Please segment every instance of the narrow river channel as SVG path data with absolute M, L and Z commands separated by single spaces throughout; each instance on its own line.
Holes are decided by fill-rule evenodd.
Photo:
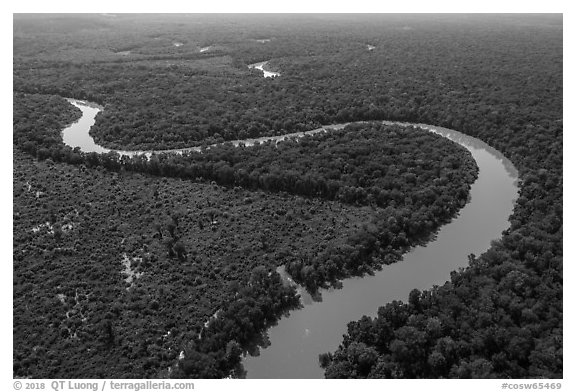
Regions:
M 304 307 L 291 312 L 289 316 L 282 319 L 268 331 L 270 346 L 260 350 L 260 355 L 255 357 L 248 356 L 242 360 L 249 378 L 323 378 L 323 372 L 318 363 L 318 354 L 336 350 L 346 330 L 348 322 L 359 319 L 364 315 L 375 316 L 378 307 L 394 300 L 406 301 L 412 288 L 426 289 L 449 280 L 450 272 L 466 266 L 469 254 L 479 255 L 488 249 L 492 240 L 499 239 L 503 230 L 509 227 L 508 218 L 511 214 L 518 194 L 517 182 L 518 174 L 512 163 L 499 152 L 480 140 L 449 129 L 421 124 L 409 124 L 419 126 L 439 134 L 461 145 L 470 151 L 479 168 L 479 177 L 471 187 L 469 203 L 461 209 L 458 216 L 439 230 L 435 239 L 426 245 L 417 247 L 405 254 L 402 261 L 383 268 L 372 276 L 344 280 L 342 289 L 322 291 L 322 302 L 314 302 L 309 295 L 303 295 Z M 100 110 L 97 106 L 80 101 L 69 99 L 71 103 L 82 110 L 83 115 L 80 120 L 63 130 L 64 143 L 87 152 L 106 152 L 111 151 L 94 143 L 88 132 Z M 250 145 L 256 141 L 280 140 L 287 136 L 302 136 L 304 132 L 288 135 L 232 142 Z M 132 155 L 137 152 L 117 151 L 121 154 Z M 175 152 L 200 149 L 192 148 L 180 150 L 169 150 Z M 315 133 L 325 130 L 320 129 L 305 133 Z M 330 128 L 341 128 L 344 123 Z

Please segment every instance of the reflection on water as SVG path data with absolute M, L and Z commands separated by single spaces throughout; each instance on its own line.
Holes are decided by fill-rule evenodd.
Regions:
M 414 125 L 432 131 L 458 143 L 470 151 L 479 168 L 479 176 L 470 189 L 470 202 L 461 209 L 457 217 L 439 230 L 432 242 L 414 248 L 404 256 L 402 261 L 384 267 L 371 276 L 343 280 L 341 289 L 321 291 L 322 302 L 318 302 L 301 288 L 303 307 L 291 312 L 266 332 L 250 351 L 259 356 L 246 356 L 242 362 L 249 378 L 323 378 L 323 372 L 318 363 L 318 354 L 335 351 L 341 341 L 348 322 L 359 319 L 364 315 L 375 315 L 378 307 L 394 300 L 406 301 L 412 288 L 426 289 L 449 280 L 450 272 L 466 266 L 469 254 L 480 255 L 488 249 L 491 241 L 500 237 L 502 232 L 509 227 L 508 217 L 511 213 L 518 193 L 517 184 L 518 173 L 510 161 L 499 152 L 480 140 L 449 129 L 423 124 L 383 122 L 387 124 Z M 63 131 L 63 139 L 66 144 L 86 152 L 107 152 L 112 151 L 96 144 L 89 134 L 89 130 L 100 107 L 81 101 L 69 99 L 71 103 L 82 110 L 83 115 L 80 120 Z M 290 137 L 298 137 L 341 128 L 348 124 L 337 124 L 305 132 L 299 132 L 285 135 L 233 141 L 228 143 L 237 146 L 242 145 L 249 146 L 259 142 L 271 141 L 278 142 Z M 182 153 L 188 151 L 200 151 L 200 147 L 184 149 L 156 151 L 155 153 Z M 122 155 L 144 154 L 150 156 L 153 151 L 115 151 Z M 280 268 L 284 281 L 290 284 L 291 278 Z
M 67 99 L 67 100 L 82 111 L 82 116 L 78 121 L 67 127 L 62 131 L 63 143 L 73 148 L 79 147 L 83 152 L 89 152 L 106 153 L 110 151 L 109 149 L 97 145 L 89 134 L 89 131 L 92 125 L 94 125 L 96 115 L 101 111 L 101 107 L 98 105 L 79 100 Z
M 280 320 L 277 325 L 266 331 L 271 346 L 260 350 L 260 356 L 246 356 L 243 362 L 247 378 L 323 378 L 323 372 L 318 363 L 318 354 L 336 351 L 349 322 L 360 319 L 363 315 L 376 316 L 377 308 L 395 300 L 407 300 L 412 288 L 425 289 L 442 284 L 449 279 L 450 272 L 467 265 L 468 255 L 472 253 L 479 255 L 488 249 L 492 240 L 497 239 L 509 225 L 507 218 L 511 213 L 517 196 L 517 170 L 502 154 L 479 140 L 445 128 L 416 124 L 457 142 L 471 152 L 479 168 L 479 177 L 471 187 L 469 203 L 461 209 L 457 217 L 439 230 L 434 240 L 426 245 L 416 247 L 406 254 L 400 262 L 385 266 L 372 276 L 346 279 L 342 283 L 342 288 L 337 290 L 321 290 L 322 302 L 313 302 L 309 296 L 304 298 L 302 308 L 291 312 L 289 317 Z
M 265 78 L 270 78 L 280 76 L 280 73 L 265 70 L 264 67 L 267 65 L 268 61 L 263 61 L 265 62 L 256 63 L 248 65 L 248 68 L 253 69 L 257 69 L 264 72 L 263 73 Z

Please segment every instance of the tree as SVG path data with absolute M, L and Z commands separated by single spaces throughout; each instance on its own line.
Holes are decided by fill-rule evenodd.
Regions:
M 211 355 L 191 349 L 185 351 L 185 358 L 179 361 L 178 366 L 186 378 L 219 378 L 223 376 L 217 369 L 217 365 L 215 360 Z
M 63 236 L 63 232 L 61 226 L 55 223 L 53 227 L 54 237 L 57 242 L 59 242 L 61 241 Z
M 323 353 L 319 355 L 319 361 L 321 368 L 325 369 L 329 366 L 332 361 L 332 354 L 330 353 Z
M 173 245 L 173 250 L 180 261 L 186 261 L 187 259 L 187 254 L 185 245 L 180 241 L 178 241 Z

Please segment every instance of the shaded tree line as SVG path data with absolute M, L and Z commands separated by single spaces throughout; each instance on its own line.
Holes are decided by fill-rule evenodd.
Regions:
M 279 273 L 269 270 L 263 266 L 254 267 L 246 286 L 237 289 L 234 301 L 225 304 L 200 330 L 198 336 L 187 344 L 183 352 L 183 357 L 179 359 L 177 368 L 171 376 L 175 378 L 224 378 L 230 375 L 237 377 L 242 377 L 244 373 L 241 363 L 241 356 L 253 347 L 261 333 L 277 320 L 288 310 L 298 307 L 300 303 L 294 287 L 283 285 Z
M 348 331 L 337 352 L 321 354 L 320 361 L 328 378 L 525 378 L 529 377 L 562 378 L 561 308 L 554 305 L 562 300 L 557 289 L 561 279 L 557 272 L 562 260 L 551 250 L 559 244 L 540 240 L 529 244 L 517 233 L 499 241 L 487 252 L 478 258 L 471 256 L 469 267 L 462 271 L 452 273 L 450 281 L 443 285 L 423 292 L 415 289 L 410 294 L 408 303 L 395 301 L 380 308 L 375 318 L 365 317 L 348 325 Z M 512 255 L 520 249 L 525 262 L 518 266 L 518 255 Z

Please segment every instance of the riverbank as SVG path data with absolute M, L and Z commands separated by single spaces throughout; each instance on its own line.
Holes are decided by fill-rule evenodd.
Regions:
M 462 145 L 472 148 L 471 146 L 475 146 L 480 149 L 484 148 L 485 149 L 499 158 L 500 160 L 501 156 L 484 144 L 476 139 L 467 137 L 454 131 L 428 126 L 435 132 L 439 132 L 445 137 L 456 140 Z M 266 137 L 242 141 L 237 141 L 232 144 L 237 145 L 242 144 L 251 145 L 257 142 L 263 142 L 267 140 L 280 141 L 287 137 L 287 135 L 282 136 L 272 137 Z M 307 132 L 302 132 L 289 135 L 294 137 L 307 135 L 308 134 L 313 134 L 324 131 L 324 128 L 319 129 Z M 339 124 L 333 128 L 341 129 L 347 124 Z M 251 377 L 251 374 L 256 373 L 248 367 L 248 377 Z M 182 153 L 191 150 L 190 149 L 183 150 L 169 151 L 172 152 L 177 152 Z M 344 321 L 340 321 L 340 325 L 345 325 L 350 319 Z M 312 368 L 318 368 L 317 363 L 313 364 Z M 443 276 L 447 276 L 449 271 L 445 271 Z M 385 267 L 383 271 L 389 270 L 389 267 Z M 466 260 L 465 256 L 460 260 Z M 311 331 L 310 327 L 305 330 Z M 244 362 L 250 363 L 248 359 Z M 501 216 L 507 216 L 506 214 Z
M 309 332 L 307 334 L 308 337 L 313 336 L 312 333 L 314 330 L 315 329 L 308 328 L 307 329 Z M 89 122 L 85 123 L 81 122 L 78 122 L 77 125 L 80 126 L 86 127 L 87 124 L 89 124 Z M 248 377 L 250 377 L 255 373 L 253 370 L 249 369 L 248 370 Z M 281 255 L 279 259 L 278 256 L 274 256 L 273 255 L 272 260 L 277 260 L 275 259 L 281 260 L 282 258 L 282 256 Z M 389 271 L 391 266 L 390 266 L 383 268 L 383 271 Z M 89 116 L 91 115 L 95 116 L 97 114 L 93 111 L 91 111 L 90 113 L 89 111 Z M 345 323 L 351 319 L 349 319 L 344 321 L 340 324 L 344 325 L 347 324 Z M 314 132 L 318 133 L 324 131 L 321 129 L 319 130 L 315 130 Z M 107 165 L 105 161 L 98 163 L 99 164 Z M 456 138 L 457 135 L 456 134 L 452 134 L 451 137 Z M 137 271 L 140 272 L 144 272 L 144 276 L 146 276 L 146 275 L 145 271 L 141 270 Z M 221 322 L 226 322 L 225 318 L 223 318 L 222 317 Z M 190 355 L 192 356 L 188 357 L 189 360 L 194 357 L 194 355 Z M 85 128 L 85 131 L 87 135 L 88 133 L 88 129 Z M 300 136 L 304 135 L 304 133 L 299 133 Z M 316 357 L 318 353 L 317 352 L 314 356 L 316 359 Z M 191 367 L 187 366 L 187 369 L 190 370 L 190 368 Z M 347 287 L 345 283 L 344 288 L 346 288 Z M 262 352 L 264 353 L 267 351 L 265 350 Z M 113 165 L 109 167 L 113 167 L 115 165 Z M 446 271 L 445 273 L 446 275 L 448 271 Z M 292 318 L 291 316 L 288 320 Z M 338 292 L 338 290 L 334 291 L 337 292 Z M 189 340 L 192 341 L 193 341 L 193 339 Z M 251 143 L 253 142 L 255 141 L 251 141 Z M 79 104 L 80 106 L 82 105 L 80 104 Z M 94 153 L 94 151 L 91 152 Z M 109 165 L 111 165 L 110 162 Z M 361 280 L 364 281 L 364 279 Z M 306 309 L 306 308 L 307 307 L 303 308 Z M 281 314 L 283 312 L 282 310 Z M 507 215 L 502 215 L 505 216 Z
M 492 241 L 497 239 L 502 231 L 509 227 L 508 218 L 512 213 L 518 193 L 517 182 L 518 174 L 514 167 L 501 153 L 479 140 L 445 128 L 426 125 L 429 129 L 455 141 L 470 151 L 479 168 L 479 174 L 470 191 L 470 201 L 451 222 L 441 227 L 434 240 L 422 246 L 417 247 L 404 254 L 401 261 L 384 267 L 372 276 L 345 279 L 339 290 L 320 290 L 322 302 L 309 302 L 304 308 L 292 312 L 268 332 L 270 347 L 261 351 L 259 357 L 246 357 L 243 362 L 248 378 L 321 378 L 324 374 L 318 360 L 318 354 L 336 351 L 349 321 L 359 319 L 365 315 L 374 316 L 381 305 L 394 301 L 407 301 L 411 291 L 416 288 L 421 290 L 444 283 L 450 276 L 451 272 L 468 266 L 468 254 L 479 255 L 489 249 Z

